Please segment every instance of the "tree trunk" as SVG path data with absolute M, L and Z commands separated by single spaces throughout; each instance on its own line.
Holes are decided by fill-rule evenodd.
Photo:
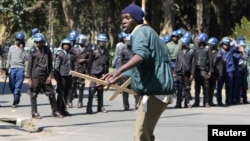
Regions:
M 203 5 L 202 0 L 197 0 L 196 7 L 197 13 L 196 11 L 197 18 L 196 22 L 197 26 L 197 29 L 198 33 L 202 32 L 203 20 Z
M 220 18 L 218 17 L 221 17 L 217 15 L 221 15 L 219 13 L 219 9 L 217 3 L 216 5 L 215 0 L 211 0 L 210 5 L 211 5 L 210 8 L 210 14 L 209 29 L 209 34 L 210 36 L 219 37 L 219 32 L 218 34 L 219 28 Z
M 62 0 L 62 5 L 65 17 L 65 19 L 69 26 L 71 30 L 73 29 L 77 29 L 76 28 L 74 20 L 74 14 L 73 12 L 71 0 Z
M 0 46 L 1 48 L 3 44 L 4 46 L 6 38 L 6 32 L 7 34 L 6 30 L 7 32 L 7 27 L 5 25 L 1 25 L 0 32 Z
M 164 21 L 163 24 L 163 28 L 160 33 L 161 35 L 165 34 L 169 34 L 172 33 L 173 30 L 175 25 L 174 23 L 175 19 L 175 15 L 176 13 L 175 8 L 172 7 L 174 7 L 173 4 L 174 4 L 173 0 L 166 0 L 168 1 L 163 0 L 162 5 L 163 17 Z

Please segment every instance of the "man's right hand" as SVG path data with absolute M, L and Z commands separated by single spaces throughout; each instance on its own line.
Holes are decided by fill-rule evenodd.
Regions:
M 28 79 L 28 85 L 30 89 L 31 87 L 32 89 L 33 85 L 31 78 Z

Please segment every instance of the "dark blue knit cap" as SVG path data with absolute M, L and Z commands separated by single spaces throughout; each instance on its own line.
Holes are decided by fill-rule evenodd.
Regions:
M 143 23 L 144 12 L 142 11 L 144 10 L 140 9 L 142 8 L 134 4 L 130 4 L 129 6 L 122 10 L 122 15 L 124 13 L 128 13 L 129 14 L 139 23 Z

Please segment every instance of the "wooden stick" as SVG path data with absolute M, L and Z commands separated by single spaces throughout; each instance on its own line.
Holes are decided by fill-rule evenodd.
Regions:
M 120 86 L 116 84 L 115 85 L 113 84 L 109 86 L 112 87 L 116 89 L 116 92 L 110 96 L 109 100 L 111 101 L 122 92 L 123 92 L 123 91 L 128 93 L 131 94 L 138 95 L 132 90 L 127 88 L 127 87 L 131 82 L 131 78 L 130 78 L 126 81 Z M 70 75 L 85 79 L 89 80 L 93 82 L 95 82 L 102 85 L 107 86 L 109 85 L 109 83 L 103 80 L 87 75 L 74 71 L 70 71 L 69 74 L 72 74 Z
M 124 90 L 128 88 L 127 87 L 131 82 L 131 78 L 130 78 L 124 82 L 120 87 L 120 88 L 116 90 L 116 92 L 109 97 L 110 102 L 111 101 L 116 97 L 122 92 L 125 91 L 123 92 L 127 92 Z

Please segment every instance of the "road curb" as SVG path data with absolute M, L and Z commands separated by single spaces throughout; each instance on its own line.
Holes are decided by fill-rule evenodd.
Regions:
M 33 119 L 27 118 L 21 118 L 9 117 L 5 117 L 1 116 L 0 119 L 0 121 L 7 122 L 15 125 L 28 132 L 34 133 L 32 132 L 38 132 L 39 130 L 39 129 L 32 120 Z

